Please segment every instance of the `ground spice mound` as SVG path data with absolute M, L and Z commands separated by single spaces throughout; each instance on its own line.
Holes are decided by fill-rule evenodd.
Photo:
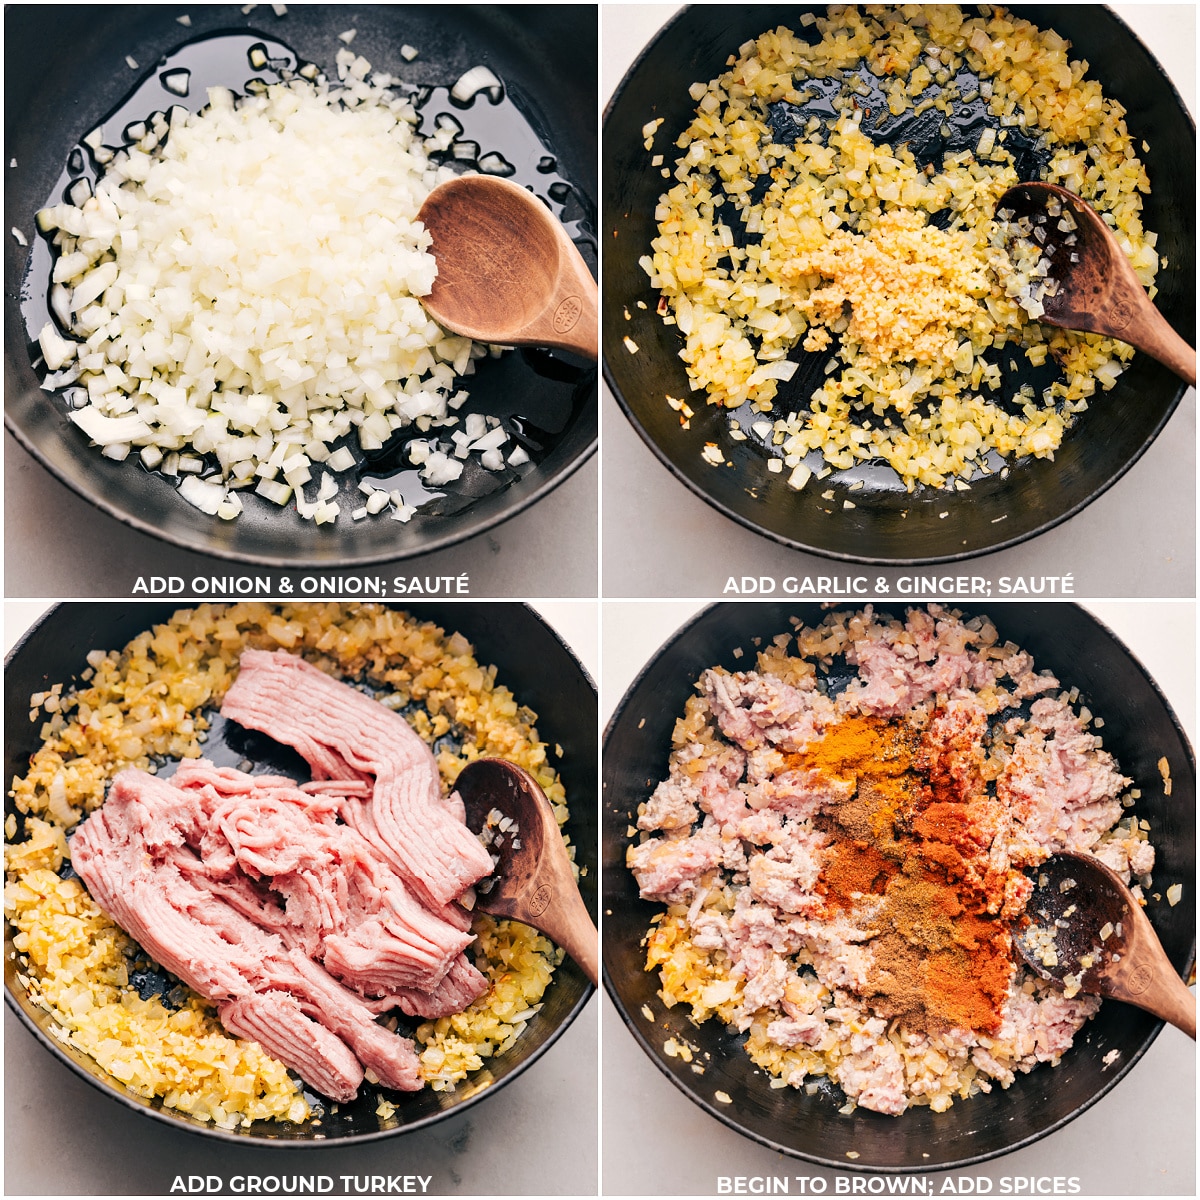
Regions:
M 814 821 L 831 839 L 820 886 L 828 911 L 873 909 L 867 923 L 878 932 L 870 941 L 876 968 L 862 994 L 877 1015 L 903 1018 L 907 1027 L 929 1033 L 965 1028 L 985 1034 L 997 1030 L 1014 969 L 1008 923 L 1022 876 L 1014 869 L 996 870 L 987 859 L 998 818 L 998 804 L 988 797 L 980 770 L 979 731 L 969 717 L 941 710 L 922 731 L 907 722 L 855 716 L 829 726 L 822 738 L 794 756 L 794 765 L 854 786 L 853 793 Z

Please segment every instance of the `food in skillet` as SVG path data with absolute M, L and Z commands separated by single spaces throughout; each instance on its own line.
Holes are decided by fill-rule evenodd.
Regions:
M 1095 732 L 1103 725 L 1048 672 L 1037 672 L 1028 653 L 1000 640 L 991 622 L 934 607 L 910 610 L 902 621 L 865 611 L 832 613 L 817 628 L 798 628 L 773 640 L 747 672 L 705 671 L 674 732 L 669 775 L 639 809 L 638 835 L 626 855 L 643 897 L 666 906 L 647 936 L 647 968 L 658 970 L 663 1002 L 687 1005 L 697 1023 L 715 1017 L 746 1037 L 745 1050 L 779 1088 L 839 1084 L 848 1103 L 892 1115 L 921 1104 L 939 1111 L 1046 1063 L 1057 1064 L 1101 1001 L 1080 993 L 1077 977 L 1060 990 L 1027 970 L 1013 950 L 1010 925 L 1020 918 L 1033 885 L 1025 872 L 1062 848 L 1093 854 L 1131 882 L 1136 896 L 1149 894 L 1155 852 L 1133 807 L 1138 796 Z
M 656 213 L 658 235 L 642 264 L 660 294 L 659 313 L 680 330 L 691 387 L 732 411 L 731 437 L 761 444 L 794 488 L 865 461 L 887 462 L 912 490 L 919 484 L 967 489 L 971 478 L 1026 456 L 1052 457 L 1072 419 L 1098 389 L 1110 389 L 1134 351 L 1113 339 L 1040 326 L 1028 271 L 1012 269 L 1004 220 L 995 220 L 1000 194 L 1022 178 L 1044 178 L 1083 196 L 1108 219 L 1150 295 L 1159 264 L 1153 233 L 1142 229 L 1140 194 L 1150 186 L 1120 104 L 1105 96 L 1063 39 L 995 6 L 974 17 L 948 4 L 896 10 L 831 7 L 827 18 L 801 17 L 799 35 L 783 26 L 741 46 L 720 78 L 693 86 L 696 115 L 676 143 L 678 156 Z M 823 357 L 822 368 L 804 371 L 810 394 L 791 396 L 787 385 L 800 368 L 802 351 Z M 1037 370 L 1038 386 L 1007 379 L 1019 362 Z M 1067 219 L 1049 232 L 1067 243 L 1075 236 Z M 656 149 L 657 121 L 646 125 L 647 149 Z M 670 398 L 686 421 L 687 398 Z
M 440 329 L 421 305 L 437 273 L 428 235 L 416 214 L 431 189 L 467 167 L 511 174 L 512 166 L 495 154 L 465 155 L 453 121 L 422 131 L 415 91 L 344 47 L 337 55 L 337 79 L 329 80 L 312 65 L 275 68 L 279 80 L 239 95 L 215 86 L 195 113 L 175 104 L 126 129 L 124 146 L 104 146 L 100 128 L 83 139 L 102 172 L 93 187 L 82 177 L 69 188 L 69 198 L 39 211 L 36 222 L 55 250 L 49 320 L 39 332 L 39 350 L 56 389 L 71 388 L 71 418 L 110 459 L 135 461 L 178 482 L 180 496 L 207 514 L 233 521 L 249 491 L 320 525 L 386 513 L 405 523 L 415 512 L 412 500 L 382 480 L 362 482 L 352 510 L 339 497 L 339 477 L 410 430 L 401 461 L 416 467 L 431 489 L 455 483 L 470 457 L 487 471 L 506 473 L 531 461 L 495 415 L 462 411 L 469 397 L 463 383 L 479 358 L 500 352 Z M 503 88 L 492 73 L 476 67 L 452 91 L 459 101 Z M 273 64 L 256 45 L 249 58 L 256 70 Z
M 452 1090 L 514 1044 L 534 1016 L 562 954 L 542 936 L 518 923 L 469 913 L 472 884 L 490 874 L 494 858 L 464 826 L 451 784 L 464 762 L 485 753 L 511 759 L 536 775 L 565 822 L 564 794 L 531 721 L 460 637 L 376 606 L 242 605 L 184 610 L 115 653 L 93 652 L 87 679 L 73 692 L 57 687 L 34 699 L 47 720 L 28 774 L 14 782 L 15 812 L 8 819 L 6 910 L 29 996 L 54 1016 L 61 1040 L 86 1053 L 135 1092 L 226 1128 L 260 1119 L 303 1120 L 323 1104 L 303 1084 L 336 1102 L 351 1100 L 366 1080 L 389 1091 Z M 200 757 L 218 705 L 223 719 L 295 747 L 311 766 L 313 783 L 214 765 Z M 390 1116 L 399 1098 L 380 1095 L 378 1112 Z

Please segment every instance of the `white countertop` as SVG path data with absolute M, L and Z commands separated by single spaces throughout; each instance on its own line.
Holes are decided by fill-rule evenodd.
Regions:
M 185 550 L 130 528 L 91 505 L 48 472 L 7 433 L 4 438 L 5 596 L 12 597 L 128 598 L 139 574 L 175 575 L 187 580 L 203 576 L 255 573 L 255 569 Z M 484 533 L 440 551 L 395 563 L 343 571 L 293 570 L 289 575 L 318 577 L 356 575 L 469 576 L 471 598 L 576 597 L 595 596 L 597 587 L 597 513 L 598 463 L 595 454 L 558 487 L 524 511 Z M 275 578 L 284 573 L 262 571 Z

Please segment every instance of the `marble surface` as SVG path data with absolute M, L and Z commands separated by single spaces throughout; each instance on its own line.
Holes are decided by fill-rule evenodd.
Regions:
M 1001 1180 L 1018 1177 L 1077 1177 L 1081 1195 L 1195 1195 L 1196 1156 L 1196 1057 L 1194 1044 L 1178 1030 L 1167 1027 L 1146 1055 L 1109 1095 L 1064 1128 L 1026 1148 L 957 1173 L 991 1180 L 995 1194 L 1002 1194 Z M 603 1129 L 602 1187 L 607 1195 L 703 1195 L 717 1192 L 719 1176 L 820 1176 L 828 1180 L 828 1195 L 853 1182 L 853 1177 L 794 1160 L 764 1148 L 715 1120 L 681 1093 L 659 1070 L 628 1032 L 607 994 L 602 1021 Z M 1190 739 L 1195 740 L 1196 604 L 1190 601 L 1087 603 L 1087 607 L 1135 653 L 1167 696 Z M 605 722 L 646 661 L 698 610 L 695 602 L 610 601 L 604 606 L 602 714 Z M 940 1194 L 944 1174 L 931 1173 L 931 1194 Z
M 840 563 L 782 546 L 729 520 L 674 477 L 648 449 L 606 389 L 602 406 L 603 486 L 603 592 L 611 597 L 720 595 L 728 577 L 767 575 L 777 578 L 845 574 Z M 1193 596 L 1196 576 L 1196 396 L 1193 388 L 1185 395 L 1169 423 L 1144 456 L 1118 483 L 1076 516 L 1052 530 L 1012 548 L 974 558 L 953 570 L 988 577 L 1073 575 L 1075 596 Z M 1120 4 L 1113 6 L 1156 55 L 1188 104 L 1193 106 L 1196 92 L 1196 9 L 1188 5 Z M 602 10 L 602 87 L 607 101 L 637 54 L 676 10 L 675 4 L 605 5 Z M 869 575 L 893 581 L 907 570 L 870 568 Z
M 341 1176 L 432 1176 L 427 1195 L 595 1195 L 598 1161 L 598 999 L 594 996 L 559 1040 L 530 1069 L 464 1113 L 413 1133 L 350 1146 L 292 1150 L 231 1145 L 148 1120 L 93 1088 L 42 1048 L 6 1006 L 4 1030 L 4 1191 L 6 1195 L 168 1195 L 176 1175 L 221 1176 L 228 1188 L 234 1175 L 316 1174 L 333 1177 L 332 1195 L 344 1194 Z M 595 678 L 598 672 L 598 626 L 596 601 L 559 601 L 535 605 Z M 46 607 L 42 602 L 8 602 L 4 613 L 6 650 Z

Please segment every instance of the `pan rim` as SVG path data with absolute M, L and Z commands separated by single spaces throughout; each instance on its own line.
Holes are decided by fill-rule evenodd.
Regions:
M 15 422 L 6 410 L 4 416 L 5 429 L 39 465 L 81 499 L 124 526 L 185 551 L 221 560 L 281 570 L 304 569 L 342 570 L 347 568 L 408 561 L 467 542 L 518 516 L 568 480 L 591 459 L 598 449 L 598 433 L 593 429 L 589 441 L 575 456 L 509 508 L 497 512 L 468 529 L 439 535 L 414 548 L 350 556 L 328 557 L 306 553 L 289 556 L 243 551 L 232 548 L 212 545 L 158 528 L 131 512 L 124 511 L 108 501 L 101 491 L 91 492 L 79 481 L 59 470 Z

